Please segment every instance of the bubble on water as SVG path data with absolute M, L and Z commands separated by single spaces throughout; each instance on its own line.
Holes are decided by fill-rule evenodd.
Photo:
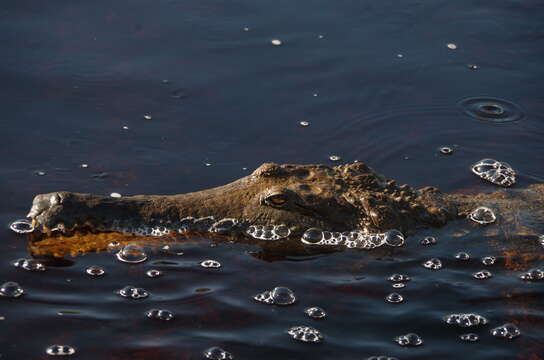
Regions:
M 148 114 L 147 114 L 142 117 L 146 120 L 152 120 L 152 116 Z M 168 82 L 168 80 L 165 81 Z M 164 83 L 164 80 L 163 81 Z
M 149 294 L 146 290 L 142 288 L 138 288 L 133 286 L 128 285 L 123 288 L 116 291 L 116 293 L 122 297 L 126 298 L 135 299 L 141 299 L 145 298 L 149 296 Z
M 294 292 L 290 289 L 286 287 L 276 287 L 270 291 L 265 291 L 262 293 L 255 295 L 253 298 L 257 301 L 269 304 L 281 305 L 282 306 L 290 305 L 296 302 L 296 298 Z
M 486 256 L 482 258 L 482 263 L 487 266 L 493 265 L 496 261 L 496 257 L 492 256 Z
M 511 339 L 517 337 L 522 334 L 521 333 L 520 329 L 515 325 L 511 323 L 506 323 L 502 325 L 492 329 L 491 332 L 492 335 L 498 338 Z
M 151 269 L 147 271 L 146 274 L 148 277 L 153 278 L 158 277 L 163 275 L 163 273 L 159 270 L 155 269 Z
M 418 346 L 423 344 L 423 340 L 417 334 L 413 333 L 407 333 L 409 334 L 401 335 L 395 338 L 395 341 L 401 346 L 406 346 L 410 347 L 413 346 Z
M 296 326 L 289 328 L 288 333 L 293 339 L 304 342 L 317 343 L 322 342 L 323 338 L 322 334 L 317 329 L 307 326 Z
M 473 275 L 474 278 L 482 280 L 484 279 L 488 279 L 492 277 L 492 273 L 490 271 L 486 270 L 480 270 L 482 271 L 475 272 Z
M 306 230 L 303 235 L 301 241 L 306 244 L 311 244 L 309 245 L 317 244 L 322 240 L 323 236 L 323 231 L 317 228 L 311 228 L 307 230 Z
M 300 121 L 299 124 L 301 126 L 306 127 L 310 125 L 311 124 L 307 121 Z
M 520 275 L 520 279 L 527 281 L 540 281 L 544 280 L 544 268 L 534 268 Z
M 468 333 L 464 334 L 461 334 L 459 337 L 461 340 L 469 342 L 475 342 L 479 340 L 479 336 L 477 334 L 473 333 Z
M 461 327 L 469 327 L 488 324 L 488 320 L 484 317 L 480 315 L 473 313 L 462 313 L 460 314 L 451 314 L 444 317 L 444 321 L 449 324 L 457 325 Z
M 394 230 L 389 230 L 384 233 L 385 239 L 385 243 L 390 246 L 397 247 L 404 245 L 405 240 L 404 236 L 400 231 L 393 229 Z
M 2 284 L 0 288 L 0 295 L 5 297 L 12 298 L 17 298 L 23 295 L 24 294 L 24 290 L 23 289 L 18 283 L 14 282 L 7 282 L 3 284 Z
M 232 355 L 232 354 L 221 348 L 216 346 L 206 349 L 203 353 L 204 357 L 208 359 L 217 360 L 231 360 L 235 358 Z
M 467 68 L 471 70 L 478 70 L 479 68 L 479 66 L 475 64 L 467 64 Z
M 272 290 L 271 294 L 274 304 L 279 305 L 288 305 L 293 304 L 296 300 L 296 298 L 294 292 L 290 289 L 286 287 L 276 287 Z
M 209 260 L 205 260 L 200 263 L 201 266 L 207 268 L 220 268 L 221 266 L 221 265 L 218 261 L 214 260 L 207 259 Z
M 507 100 L 496 98 L 486 97 L 482 98 L 478 97 L 469 97 L 461 100 L 457 103 L 463 108 L 464 113 L 469 116 L 482 121 L 499 122 L 499 123 L 516 121 L 520 120 L 524 117 L 524 113 L 519 106 Z
M 97 276 L 101 276 L 105 274 L 105 271 L 103 267 L 99 266 L 91 266 L 86 269 L 86 273 L 92 276 L 99 277 Z
M 408 275 L 402 274 L 394 274 L 390 276 L 386 279 L 392 282 L 398 283 L 407 282 L 411 280 L 411 279 Z
M 169 321 L 173 319 L 174 317 L 173 313 L 171 311 L 164 309 L 151 309 L 146 312 L 146 316 L 151 319 L 158 320 Z
M 272 41 L 271 39 L 271 44 L 275 46 L 279 46 L 282 45 L 282 41 L 278 39 L 273 39 Z
M 483 159 L 472 165 L 471 169 L 473 173 L 481 178 L 490 182 L 494 184 L 502 186 L 507 187 L 514 185 L 516 181 L 516 173 L 513 169 L 508 163 L 502 162 L 492 159 Z
M 376 356 L 371 356 L 365 359 L 368 360 L 398 360 L 397 358 L 393 357 L 391 357 L 383 355 L 380 355 Z
M 75 348 L 71 346 L 67 345 L 52 345 L 47 347 L 45 351 L 47 355 L 54 356 L 67 356 L 75 354 L 76 352 Z
M 451 147 L 443 146 L 444 147 L 440 147 L 439 150 L 440 153 L 446 155 L 451 155 L 453 153 L 453 149 Z
M 470 259 L 470 255 L 468 253 L 464 252 L 460 252 L 454 255 L 456 259 L 466 261 Z
M 123 196 L 120 193 L 116 192 L 112 192 L 111 194 L 110 192 L 110 197 L 115 198 L 120 198 Z
M 182 256 L 184 253 L 183 247 L 179 244 L 165 244 L 160 247 L 160 251 L 165 254 L 172 255 Z
M 400 303 L 404 301 L 404 300 L 403 296 L 398 293 L 393 292 L 393 293 L 388 294 L 385 298 L 386 301 L 390 303 Z
M 406 286 L 405 283 L 393 283 L 392 286 L 394 288 L 404 288 Z
M 437 239 L 436 238 L 431 236 L 428 236 L 421 240 L 420 244 L 423 245 L 427 246 L 431 245 L 435 245 L 437 243 Z
M 442 267 L 442 263 L 440 259 L 436 258 L 431 258 L 423 263 L 423 266 L 428 269 L 435 270 L 440 270 Z
M 341 157 L 337 155 L 330 155 L 329 158 L 329 160 L 333 161 L 337 162 L 335 161 L 340 161 L 341 159 Z
M 18 268 L 21 268 L 28 271 L 45 271 L 46 269 L 45 265 L 37 260 L 21 258 L 14 261 L 13 265 Z
M 447 49 L 453 50 L 457 49 L 457 45 L 453 43 L 448 43 L 446 46 L 449 48 Z
M 479 224 L 483 225 L 492 223 L 496 221 L 496 216 L 493 211 L 489 208 L 485 207 L 482 206 L 477 208 L 468 215 L 468 218 L 473 221 Z
M 317 319 L 321 319 L 326 317 L 327 315 L 323 308 L 317 307 L 308 307 L 310 308 L 306 308 L 304 311 L 310 318 Z
M 148 257 L 147 256 L 142 247 L 136 244 L 128 244 L 119 251 L 116 255 L 117 259 L 122 262 L 127 263 L 140 263 L 146 261 Z
M 20 219 L 13 221 L 9 226 L 11 230 L 17 233 L 23 234 L 24 233 L 29 233 L 34 231 L 34 228 L 31 221 L 26 219 Z

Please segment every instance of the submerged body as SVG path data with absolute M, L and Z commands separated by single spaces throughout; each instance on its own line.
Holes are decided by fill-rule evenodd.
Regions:
M 181 195 L 142 195 L 117 198 L 106 196 L 64 192 L 36 195 L 29 215 L 35 226 L 42 226 L 45 232 L 57 231 L 67 236 L 81 230 L 97 233 L 113 232 L 152 236 L 189 232 L 220 234 L 243 234 L 249 239 L 276 240 L 294 237 L 298 238 L 308 230 L 353 234 L 380 233 L 393 229 L 408 233 L 423 227 L 439 227 L 459 217 L 464 217 L 476 208 L 482 206 L 490 208 L 497 216 L 496 223 L 501 231 L 536 235 L 542 233 L 544 220 L 544 185 L 538 184 L 522 190 L 507 190 L 475 195 L 445 194 L 432 187 L 415 189 L 407 185 L 401 185 L 375 172 L 364 164 L 360 162 L 332 167 L 321 165 L 280 165 L 269 163 L 263 164 L 250 175 L 223 186 Z

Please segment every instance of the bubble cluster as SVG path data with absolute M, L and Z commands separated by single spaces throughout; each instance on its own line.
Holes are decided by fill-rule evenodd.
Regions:
M 455 258 L 459 260 L 466 261 L 468 261 L 470 259 L 470 255 L 468 253 L 464 252 L 460 252 L 456 254 L 455 253 Z
M 468 219 L 469 219 L 479 224 L 483 225 L 492 223 L 496 221 L 496 216 L 493 211 L 489 208 L 485 207 L 482 206 L 477 208 L 468 215 Z
M 515 325 L 511 323 L 506 323 L 502 325 L 492 329 L 491 332 L 492 335 L 498 338 L 511 339 L 517 337 L 522 334 L 521 333 L 520 329 Z
M 146 312 L 146 316 L 151 319 L 158 320 L 169 321 L 173 319 L 174 317 L 173 313 L 171 311 L 164 309 L 151 309 Z
M 6 282 L 0 286 L 0 296 L 2 296 L 10 298 L 17 298 L 23 295 L 24 294 L 24 290 L 23 289 L 18 283 L 14 282 Z
M 315 228 L 311 228 L 306 230 L 301 239 L 302 243 L 309 245 L 334 246 L 342 245 L 342 244 L 348 248 L 354 248 L 368 250 L 385 245 L 396 247 L 404 245 L 404 237 L 400 231 L 396 230 L 390 230 L 383 233 L 370 233 L 365 231 L 335 232 L 325 231 Z
M 163 273 L 159 270 L 155 269 L 151 269 L 147 271 L 146 274 L 148 277 L 153 278 L 158 277 L 163 275 Z
M 392 282 L 398 283 L 401 282 L 407 282 L 411 280 L 411 279 L 408 275 L 402 274 L 394 274 L 390 276 L 386 279 Z
M 34 231 L 34 226 L 33 228 L 32 222 L 26 219 L 19 219 L 14 221 L 9 225 L 9 226 L 11 230 L 17 233 L 23 234 L 24 233 L 29 233 Z
M 428 236 L 426 237 L 420 241 L 420 244 L 423 245 L 427 246 L 431 245 L 435 245 L 437 243 L 437 239 L 436 238 L 431 236 Z
M 461 340 L 469 342 L 475 342 L 479 340 L 479 336 L 477 334 L 473 333 L 468 333 L 464 334 L 461 334 L 459 337 Z
M 329 158 L 329 160 L 334 161 L 340 161 L 341 159 L 341 157 L 337 155 L 330 155 Z
M 385 297 L 385 300 L 390 303 L 400 303 L 404 301 L 404 300 L 403 296 L 398 293 L 394 292 L 389 294 Z
M 540 245 L 544 247 L 544 235 L 540 235 L 538 238 L 538 241 Z
M 290 328 L 287 332 L 293 339 L 304 342 L 317 343 L 322 342 L 323 338 L 322 334 L 317 329 L 307 326 L 295 326 Z
M 212 216 L 208 216 L 206 217 L 195 218 L 193 217 L 187 217 L 180 220 L 178 228 L 178 233 L 195 232 L 208 232 L 210 229 L 216 222 L 215 218 Z
M 483 159 L 475 163 L 471 168 L 472 172 L 481 178 L 490 182 L 494 184 L 502 186 L 507 187 L 514 185 L 516 181 L 516 173 L 513 169 L 508 163 L 502 162 L 492 159 Z
M 270 291 L 265 291 L 254 296 L 254 300 L 268 304 L 280 305 L 283 306 L 290 305 L 296 302 L 296 298 L 294 292 L 290 289 L 286 287 L 276 287 Z
M 200 265 L 205 268 L 220 268 L 221 266 L 220 262 L 216 261 L 217 260 L 212 260 L 208 259 L 201 262 Z
M 492 256 L 486 256 L 482 258 L 482 264 L 489 266 L 495 264 L 496 260 L 496 257 Z
M 488 324 L 488 320 L 484 317 L 480 315 L 472 313 L 463 313 L 459 314 L 453 314 L 447 315 L 444 319 L 447 324 L 452 324 L 457 325 L 461 327 L 469 327 Z
M 133 286 L 128 285 L 123 288 L 115 292 L 122 297 L 126 298 L 137 299 L 141 299 L 145 298 L 149 296 L 149 294 L 146 290 L 142 288 L 138 288 Z
M 407 333 L 409 334 L 401 335 L 395 338 L 395 341 L 401 346 L 406 346 L 410 347 L 414 346 L 418 346 L 423 344 L 423 340 L 417 334 L 413 333 Z
M 97 276 L 101 276 L 105 274 L 105 271 L 103 267 L 99 266 L 91 266 L 86 269 L 86 273 L 92 276 L 99 277 Z
M 310 308 L 306 308 L 304 311 L 310 318 L 317 319 L 321 319 L 326 317 L 327 315 L 324 309 L 323 309 L 319 307 L 308 307 Z
M 534 268 L 520 275 L 520 279 L 527 281 L 540 281 L 544 280 L 544 269 L 542 268 Z
M 426 261 L 422 264 L 425 268 L 433 270 L 440 270 L 443 266 L 441 260 L 437 258 L 432 258 Z
M 67 345 L 52 345 L 47 347 L 45 351 L 47 355 L 54 356 L 67 356 L 75 354 L 76 352 L 75 348 L 71 346 Z
M 21 258 L 16 260 L 13 263 L 14 267 L 19 268 L 21 268 L 28 271 L 45 271 L 46 269 L 45 265 L 37 260 Z
M 292 231 L 285 225 L 250 225 L 246 231 L 246 234 L 253 238 L 257 239 L 270 241 L 283 239 L 288 237 Z
M 146 261 L 148 257 L 141 246 L 134 244 L 128 244 L 119 251 L 116 255 L 117 259 L 122 262 L 134 264 L 135 263 L 140 263 Z
M 221 348 L 216 346 L 206 349 L 203 353 L 204 357 L 208 359 L 215 360 L 231 360 L 234 358 L 232 354 Z
M 482 280 L 488 279 L 492 277 L 492 273 L 490 271 L 486 270 L 480 270 L 482 271 L 475 272 L 473 275 L 474 278 Z
M 398 360 L 397 358 L 393 357 L 391 357 L 383 355 L 379 355 L 377 356 L 372 356 L 365 359 L 368 360 Z

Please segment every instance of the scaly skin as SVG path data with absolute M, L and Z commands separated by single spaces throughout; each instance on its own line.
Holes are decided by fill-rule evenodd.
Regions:
M 505 190 L 487 194 L 470 195 L 444 194 L 434 187 L 428 187 L 416 190 L 407 185 L 398 186 L 395 181 L 387 179 L 362 163 L 355 163 L 331 167 L 320 165 L 280 165 L 266 162 L 249 175 L 226 185 L 197 192 L 171 196 L 143 195 L 114 198 L 107 196 L 62 192 L 36 195 L 29 215 L 36 226 L 41 224 L 47 232 L 55 228 L 68 235 L 78 230 L 85 230 L 93 233 L 111 231 L 131 231 L 134 227 L 165 225 L 176 230 L 181 219 L 188 217 L 198 218 L 212 216 L 217 220 L 228 218 L 236 219 L 238 224 L 225 232 L 232 233 L 243 232 L 251 225 L 284 225 L 290 229 L 290 237 L 298 237 L 310 227 L 331 231 L 365 230 L 375 232 L 397 229 L 405 233 L 424 227 L 439 227 L 458 217 L 463 216 L 478 206 L 487 206 L 495 210 L 498 217 L 497 223 L 503 231 L 535 235 L 542 232 L 544 216 L 544 185 L 538 184 L 523 190 Z

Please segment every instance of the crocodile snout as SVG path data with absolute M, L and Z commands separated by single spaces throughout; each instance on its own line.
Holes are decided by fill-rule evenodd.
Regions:
M 66 197 L 66 194 L 62 192 L 56 192 L 52 193 L 42 194 L 35 196 L 30 210 L 26 217 L 31 218 L 34 226 L 40 224 L 50 228 L 56 225 L 58 221 L 57 220 L 58 215 L 62 212 L 63 204 Z

